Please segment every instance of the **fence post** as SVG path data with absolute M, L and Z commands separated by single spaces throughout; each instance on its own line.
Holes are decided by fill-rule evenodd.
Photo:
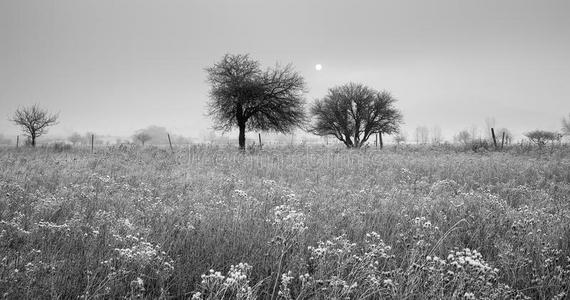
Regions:
M 167 134 L 169 143 L 171 151 L 174 152 L 173 149 L 172 143 L 171 142 L 171 138 L 168 132 Z
M 497 143 L 495 133 L 493 128 L 491 128 L 491 131 L 494 144 L 495 149 L 497 149 Z
M 17 135 L 16 148 L 20 147 L 19 146 L 19 135 Z
M 501 149 L 503 149 L 504 145 L 505 137 L 505 133 L 504 130 L 502 134 Z
M 94 134 L 92 134 L 91 139 L 91 153 L 95 152 L 94 151 Z
M 259 143 L 259 147 L 261 151 L 262 148 L 262 144 L 261 135 L 262 134 L 258 133 Z

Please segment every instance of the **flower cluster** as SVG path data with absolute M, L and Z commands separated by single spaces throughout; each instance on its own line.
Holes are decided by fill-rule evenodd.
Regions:
M 222 275 L 221 272 L 215 271 L 211 269 L 208 274 L 202 274 L 201 279 L 200 290 L 194 293 L 192 299 L 196 300 L 201 299 L 242 299 L 240 300 L 256 299 L 256 289 L 251 287 L 250 288 L 248 276 L 251 272 L 252 268 L 248 263 L 240 263 L 237 265 L 232 265 L 226 276 Z
M 277 226 L 287 231 L 298 232 L 303 232 L 306 228 L 305 221 L 307 216 L 302 212 L 288 205 L 281 205 L 273 208 L 273 219 L 272 221 L 273 225 Z
M 116 248 L 117 257 L 106 261 L 106 265 L 111 266 L 115 269 L 130 276 L 141 276 L 141 274 L 145 274 L 160 281 L 166 280 L 172 273 L 174 269 L 174 262 L 159 246 L 143 240 L 144 239 L 139 239 L 133 246 L 125 248 Z
M 384 243 L 377 232 L 371 232 L 366 234 L 364 245 L 359 245 L 350 241 L 343 235 L 324 242 L 320 240 L 316 247 L 308 246 L 310 256 L 307 267 L 310 272 L 299 276 L 302 285 L 301 294 L 315 294 L 322 297 L 342 299 L 347 298 L 364 298 L 374 296 L 389 295 L 395 284 L 391 277 L 395 264 L 392 248 Z
M 437 256 L 427 256 L 422 264 L 421 268 L 414 270 L 414 276 L 418 276 L 423 279 L 424 289 L 430 293 L 428 296 L 443 295 L 450 297 L 454 294 L 462 294 L 465 299 L 476 299 L 483 298 L 487 299 L 508 298 L 517 294 L 513 289 L 506 285 L 498 283 L 498 279 L 499 269 L 491 267 L 483 258 L 482 254 L 474 249 L 465 248 L 451 250 L 445 259 Z

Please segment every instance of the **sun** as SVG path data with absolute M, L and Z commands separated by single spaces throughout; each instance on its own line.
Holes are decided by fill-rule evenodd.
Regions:
M 320 64 L 316 64 L 315 66 L 315 70 L 320 71 L 322 69 L 322 65 Z

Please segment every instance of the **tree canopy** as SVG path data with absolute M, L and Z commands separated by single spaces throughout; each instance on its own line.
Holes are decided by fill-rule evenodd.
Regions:
M 152 139 L 152 136 L 144 130 L 138 130 L 133 136 L 133 138 L 137 141 L 141 142 L 142 146 L 144 146 L 145 142 L 146 142 Z
M 550 141 L 550 142 L 559 141 L 562 135 L 556 132 L 547 131 L 541 130 L 535 130 L 524 134 L 530 141 L 534 143 L 540 147 L 544 146 L 546 143 Z
M 346 84 L 329 89 L 328 93 L 324 98 L 316 100 L 313 104 L 310 110 L 315 120 L 310 129 L 312 133 L 322 136 L 330 135 L 334 136 L 345 144 L 348 148 L 359 147 L 365 144 L 369 137 L 375 132 L 390 134 L 398 132 L 399 126 L 402 121 L 402 114 L 394 106 L 396 99 L 385 91 L 380 92 L 362 84 L 352 83 Z
M 272 131 L 286 133 L 305 122 L 304 102 L 305 82 L 302 76 L 293 69 L 292 65 L 281 66 L 277 65 L 273 68 L 262 70 L 259 62 L 252 59 L 247 55 L 239 55 L 226 54 L 222 59 L 211 67 L 206 69 L 210 86 L 209 116 L 213 117 L 216 129 L 227 131 L 237 127 L 239 131 L 239 148 L 245 148 L 245 130 L 251 130 Z

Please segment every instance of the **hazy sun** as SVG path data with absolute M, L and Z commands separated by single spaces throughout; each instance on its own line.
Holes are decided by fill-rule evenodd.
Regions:
M 319 71 L 322 69 L 322 65 L 320 64 L 316 64 L 315 67 L 316 70 Z

